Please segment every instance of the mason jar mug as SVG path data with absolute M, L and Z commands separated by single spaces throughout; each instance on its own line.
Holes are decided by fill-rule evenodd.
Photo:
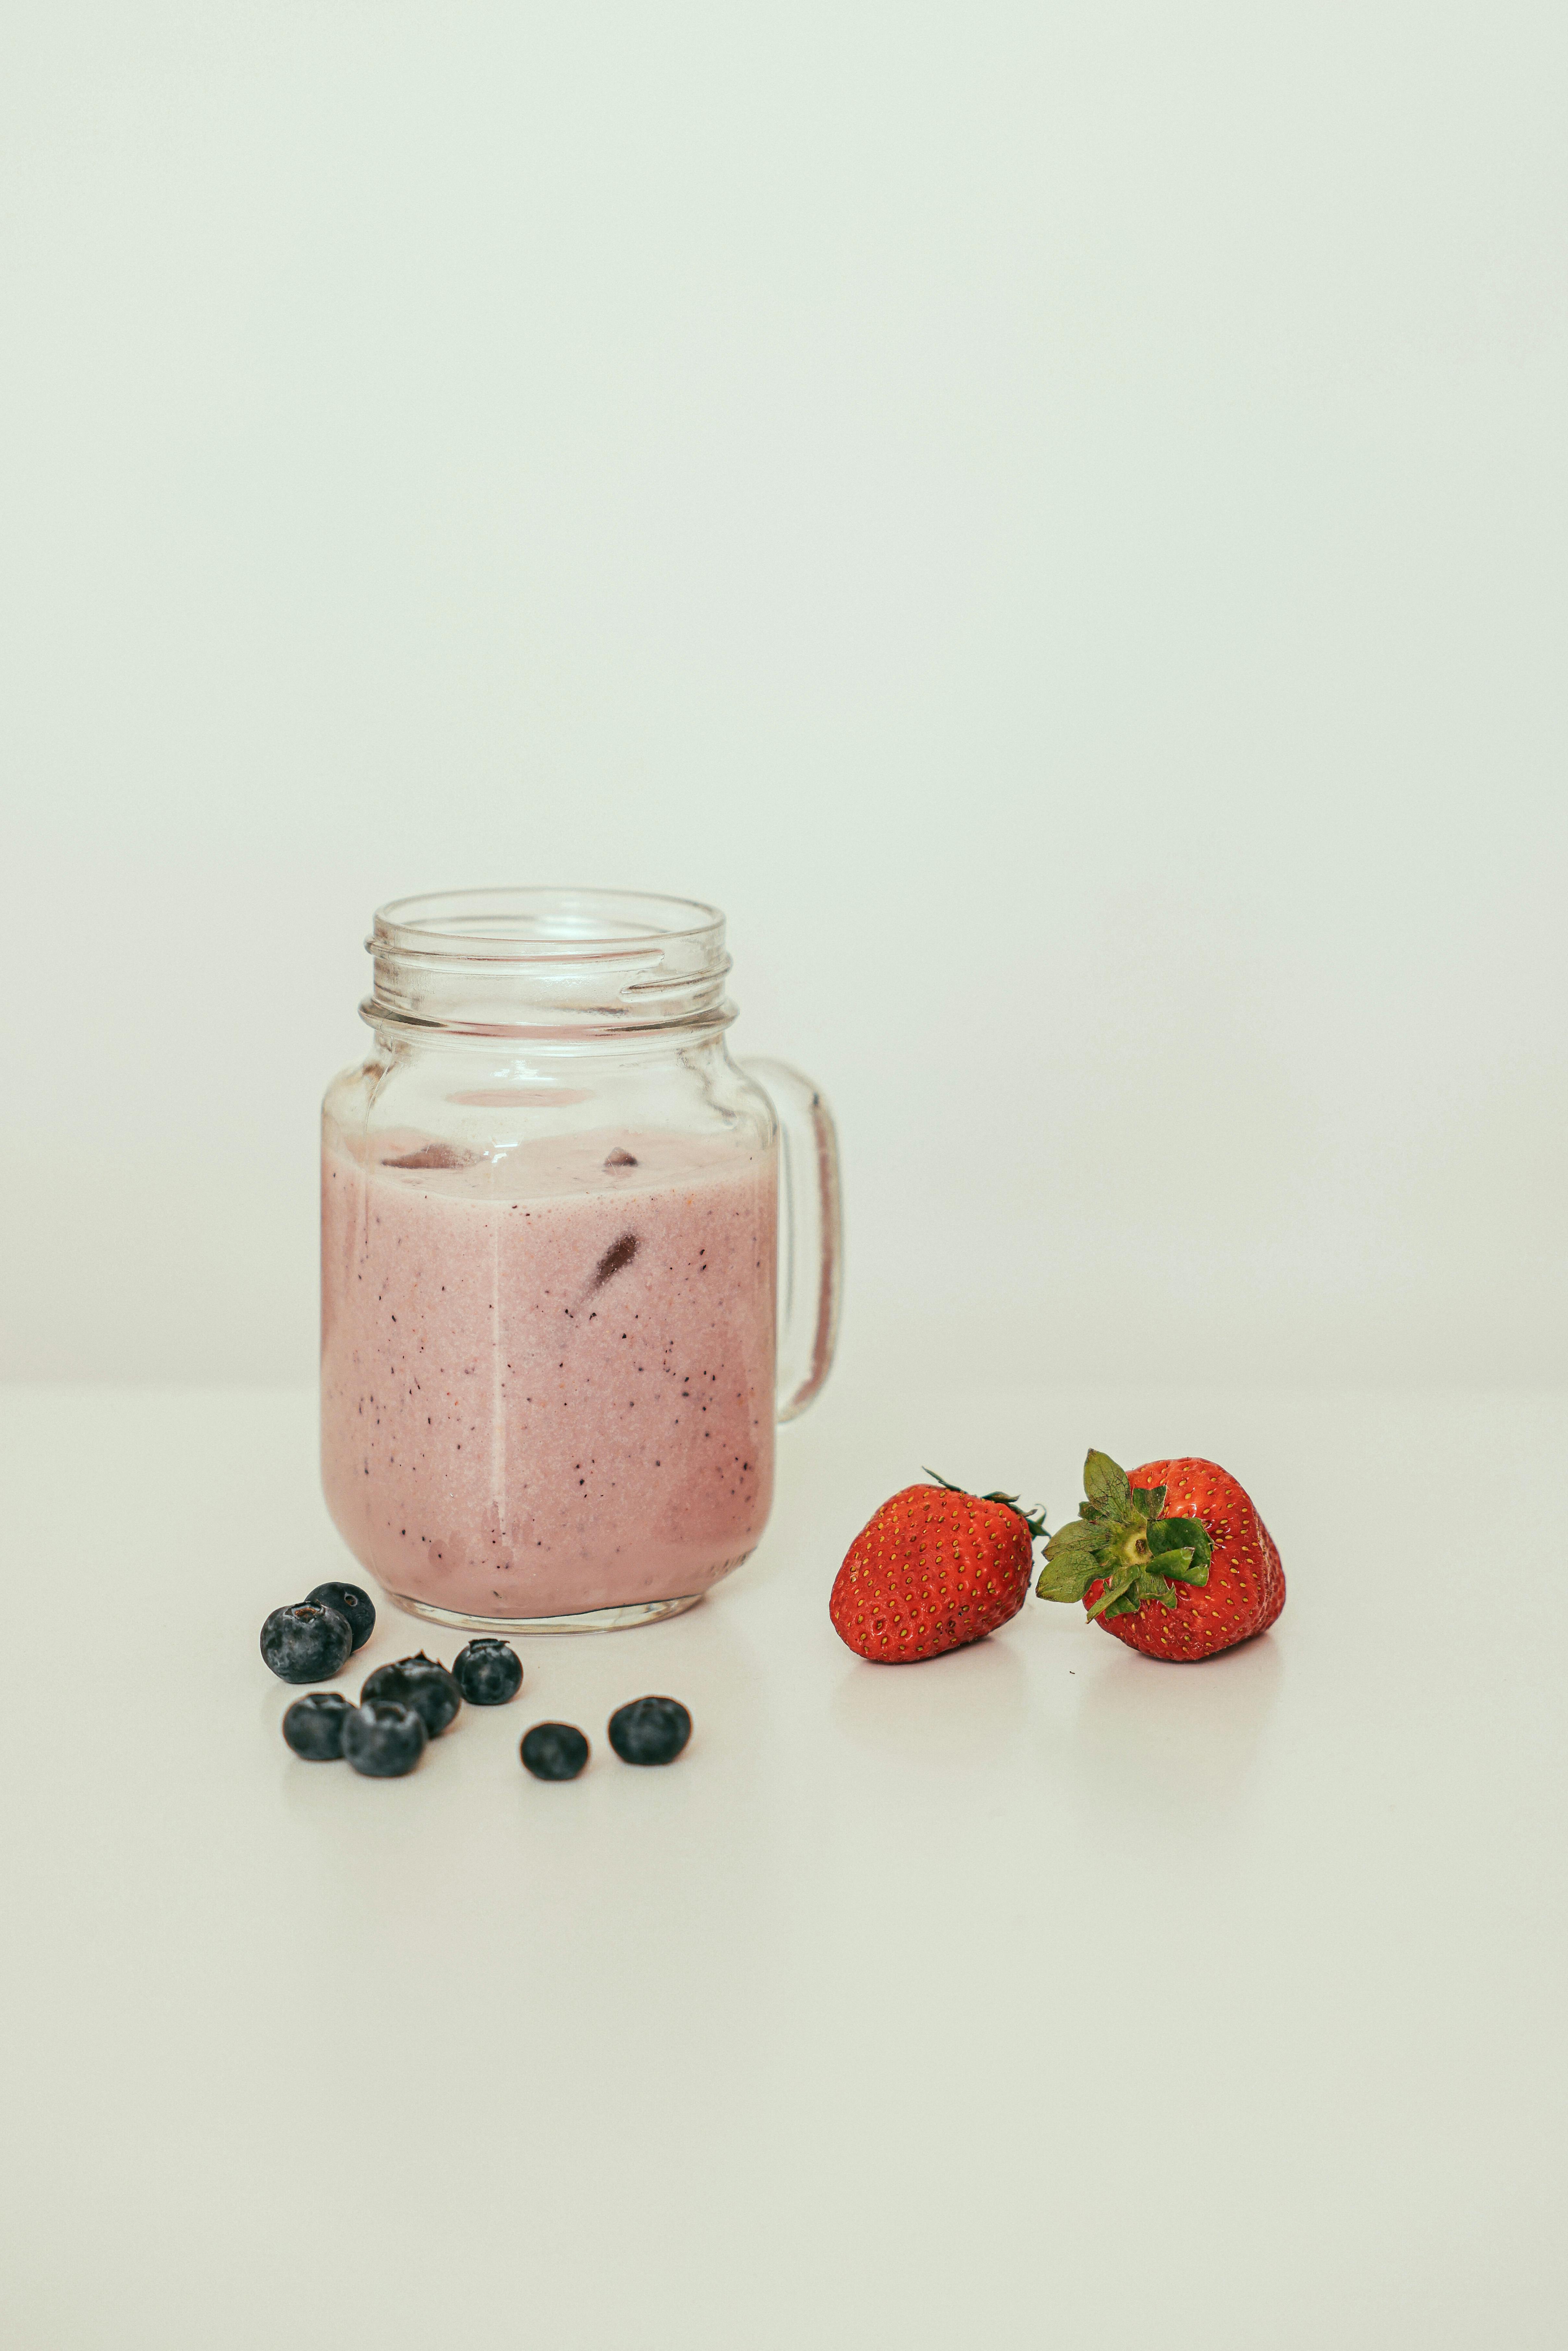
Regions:
M 774 1476 L 774 1424 L 803 1410 L 827 1376 L 835 1341 L 841 1274 L 838 1163 L 832 1122 L 817 1089 L 785 1064 L 730 1059 L 724 917 L 702 904 L 636 893 L 523 888 L 426 895 L 388 904 L 373 919 L 373 991 L 361 1008 L 374 1049 L 329 1087 L 323 1109 L 321 1424 L 324 1491 L 335 1523 L 361 1568 L 402 1607 L 450 1626 L 522 1631 L 633 1625 L 686 1609 L 750 1553 L 767 1524 Z

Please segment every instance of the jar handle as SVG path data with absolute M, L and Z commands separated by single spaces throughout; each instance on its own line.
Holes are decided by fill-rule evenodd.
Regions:
M 812 1401 L 829 1374 L 837 1341 L 841 1288 L 842 1233 L 839 1153 L 833 1119 L 820 1089 L 794 1068 L 771 1059 L 748 1059 L 740 1066 L 767 1096 L 778 1118 L 779 1152 L 779 1322 L 777 1354 L 777 1418 L 781 1423 L 796 1417 Z

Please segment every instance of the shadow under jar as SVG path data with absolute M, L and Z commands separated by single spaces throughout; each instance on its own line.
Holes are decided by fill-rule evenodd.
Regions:
M 361 1566 L 404 1609 L 445 1625 L 524 1631 L 630 1625 L 688 1608 L 754 1550 L 771 1507 L 775 1423 L 802 1411 L 827 1376 L 836 1332 L 841 1261 L 837 1153 L 831 1116 L 813 1085 L 783 1064 L 730 1060 L 723 915 L 702 904 L 639 893 L 541 889 L 464 892 L 398 900 L 374 917 L 371 1058 L 336 1078 L 323 1102 L 321 1403 L 323 1484 L 333 1520 Z

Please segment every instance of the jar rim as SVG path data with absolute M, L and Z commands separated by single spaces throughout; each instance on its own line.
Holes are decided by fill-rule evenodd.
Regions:
M 705 903 L 653 893 L 553 885 L 517 885 L 417 893 L 388 902 L 377 910 L 366 946 L 373 954 L 516 966 L 568 960 L 578 963 L 659 949 L 679 940 L 720 946 L 725 924 L 721 911 Z
M 372 994 L 360 1008 L 371 1026 L 416 1033 L 564 1040 L 660 1033 L 693 1036 L 726 1026 L 735 1014 L 722 992 L 730 966 L 722 912 L 701 902 L 643 892 L 533 885 L 423 893 L 390 902 L 378 910 L 367 946 L 373 961 Z

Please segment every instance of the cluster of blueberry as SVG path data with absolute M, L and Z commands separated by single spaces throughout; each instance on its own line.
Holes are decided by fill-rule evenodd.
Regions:
M 284 1715 L 282 1734 L 294 1753 L 308 1761 L 345 1760 L 363 1776 L 402 1777 L 416 1766 L 427 1743 L 448 1727 L 464 1702 L 485 1706 L 507 1703 L 521 1687 L 524 1668 L 509 1645 L 497 1637 L 476 1636 L 459 1654 L 451 1669 L 422 1654 L 377 1667 L 365 1680 L 358 1707 L 339 1692 L 314 1692 L 296 1701 Z M 317 1586 L 303 1603 L 272 1611 L 264 1624 L 259 1643 L 263 1660 L 281 1678 L 297 1683 L 331 1678 L 369 1637 L 375 1625 L 375 1605 L 360 1587 L 336 1581 Z M 682 1752 L 691 1736 L 691 1714 L 677 1699 L 650 1695 L 618 1708 L 607 1726 L 611 1745 L 622 1761 L 642 1766 L 669 1763 Z M 590 1742 L 574 1725 L 549 1722 L 534 1725 L 521 1739 L 520 1760 L 534 1778 L 557 1781 L 578 1777 L 590 1760 Z

